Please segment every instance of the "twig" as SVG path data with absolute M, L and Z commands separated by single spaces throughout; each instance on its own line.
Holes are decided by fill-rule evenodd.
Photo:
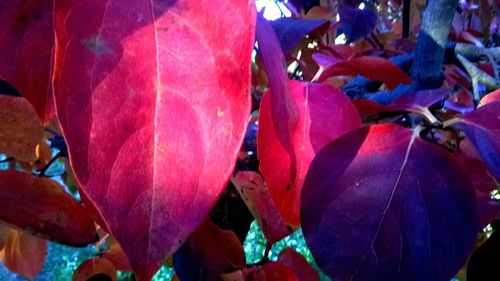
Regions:
M 49 167 L 59 158 L 64 156 L 64 154 L 60 152 L 58 152 L 45 166 L 41 169 L 39 174 L 37 175 L 41 177 L 47 176 L 45 174 Z
M 500 86 L 496 80 L 488 74 L 483 71 L 477 67 L 463 56 L 457 53 L 457 58 L 471 77 L 472 81 L 473 89 L 473 94 L 474 102 L 477 106 L 481 98 L 481 95 L 479 91 L 479 82 L 480 82 L 490 89 L 496 89 Z
M 12 157 L 7 157 L 7 158 L 0 160 L 0 163 L 3 163 L 8 162 L 12 160 L 14 160 L 14 158 Z
M 402 38 L 407 38 L 409 37 L 410 21 L 410 4 L 411 0 L 404 0 L 403 5 L 403 11 L 402 18 L 403 22 L 402 31 Z

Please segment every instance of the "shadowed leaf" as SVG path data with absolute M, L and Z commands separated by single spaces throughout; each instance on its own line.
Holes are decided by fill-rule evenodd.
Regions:
M 464 263 L 475 240 L 479 225 L 477 205 L 472 185 L 465 172 L 446 150 L 418 138 L 418 130 L 414 132 L 394 124 L 367 126 L 350 132 L 326 145 L 316 156 L 311 165 L 302 191 L 301 206 L 301 224 L 306 242 L 320 268 L 335 280 L 450 280 Z

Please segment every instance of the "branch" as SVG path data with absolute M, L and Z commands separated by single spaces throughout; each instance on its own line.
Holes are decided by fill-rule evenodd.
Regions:
M 440 87 L 444 81 L 444 77 L 442 68 L 443 64 L 446 45 L 447 44 L 452 20 L 459 0 L 430 0 L 423 14 L 422 18 L 421 29 L 418 35 L 414 62 L 411 70 L 411 74 L 415 90 L 432 89 Z
M 479 89 L 479 82 L 485 85 L 489 89 L 493 90 L 500 87 L 500 83 L 492 77 L 477 67 L 463 56 L 458 53 L 457 58 L 470 76 L 471 76 L 473 87 L 473 97 L 475 105 L 479 104 L 480 99 L 482 98 Z

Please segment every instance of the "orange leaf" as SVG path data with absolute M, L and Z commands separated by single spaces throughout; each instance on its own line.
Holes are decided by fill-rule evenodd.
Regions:
M 47 241 L 25 233 L 12 229 L 11 229 L 7 238 L 4 249 L 0 253 L 0 259 L 9 270 L 23 276 L 32 279 L 40 272 L 44 263 L 47 252 Z
M 25 99 L 20 97 L 6 96 L 0 96 L 0 153 L 11 156 L 21 161 L 30 162 L 34 162 L 37 158 L 35 152 L 35 147 L 42 139 L 44 130 L 41 125 L 35 110 L 31 104 Z

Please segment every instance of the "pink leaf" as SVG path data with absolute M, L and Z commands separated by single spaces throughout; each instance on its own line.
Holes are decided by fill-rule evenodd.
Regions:
M 359 116 L 354 107 L 344 93 L 326 84 L 306 83 L 295 81 L 289 81 L 290 93 L 299 110 L 299 122 L 293 136 L 293 143 L 296 156 L 296 162 L 279 140 L 272 119 L 271 98 L 272 92 L 265 93 L 261 102 L 259 121 L 258 144 L 258 153 L 260 161 L 260 167 L 272 197 L 277 207 L 280 211 L 288 224 L 296 228 L 299 224 L 299 216 L 300 194 L 305 176 L 310 163 L 316 153 L 326 144 L 349 130 L 359 127 L 361 123 Z M 294 166 L 298 173 L 294 176 L 290 175 L 289 168 L 290 164 Z
M 139 281 L 150 280 L 166 256 L 173 254 L 204 219 L 224 189 L 233 168 L 244 134 L 250 110 L 250 71 L 255 17 L 253 0 L 224 1 L 190 0 L 164 1 L 67 0 L 56 2 L 56 76 L 54 81 L 57 112 L 69 150 L 71 162 L 78 182 L 126 253 Z

